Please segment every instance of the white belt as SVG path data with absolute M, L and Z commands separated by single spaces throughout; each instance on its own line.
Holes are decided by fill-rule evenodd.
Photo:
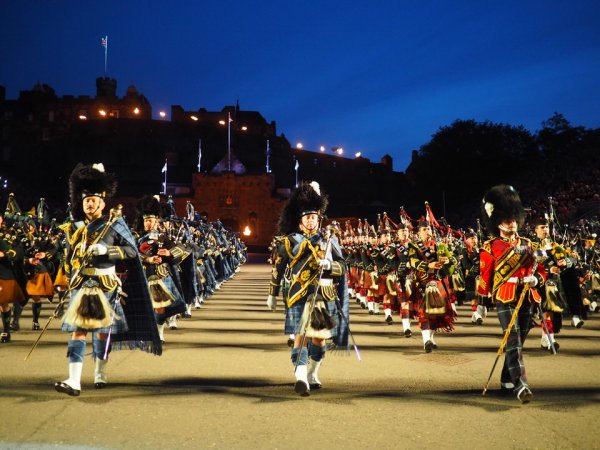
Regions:
M 520 278 L 518 277 L 510 277 L 506 282 L 506 283 L 519 284 L 520 282 Z
M 112 267 L 102 268 L 85 268 L 81 271 L 83 275 L 93 276 L 112 275 L 116 275 L 115 266 L 110 266 Z
M 319 285 L 322 286 L 333 286 L 333 280 L 329 278 L 325 278 L 327 279 L 322 279 L 319 281 Z

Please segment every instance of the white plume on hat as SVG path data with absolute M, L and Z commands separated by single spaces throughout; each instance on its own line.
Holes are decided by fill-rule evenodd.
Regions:
M 319 182 L 313 181 L 309 183 L 310 185 L 319 196 L 321 195 Z
M 104 173 L 105 171 L 105 169 L 103 163 L 96 163 L 92 165 L 92 168 L 100 172 Z

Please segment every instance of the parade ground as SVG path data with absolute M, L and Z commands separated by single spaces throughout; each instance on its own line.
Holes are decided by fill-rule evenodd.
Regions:
M 283 306 L 276 313 L 265 308 L 270 272 L 265 256 L 255 255 L 188 319 L 180 320 L 178 330 L 166 330 L 163 356 L 157 357 L 138 351 L 118 351 L 109 355 L 109 386 L 97 391 L 93 385 L 93 360 L 87 355 L 84 363 L 81 395 L 75 398 L 55 392 L 53 384 L 68 377 L 67 334 L 59 332 L 59 321 L 52 322 L 36 350 L 24 360 L 39 332 L 31 330 L 31 308 L 28 304 L 21 319 L 21 331 L 12 334 L 13 343 L 0 345 L 0 449 L 66 448 L 91 449 L 370 449 L 600 449 L 600 314 L 592 315 L 579 330 L 567 323 L 557 338 L 561 349 L 556 356 L 540 348 L 541 329 L 533 329 L 525 346 L 525 364 L 534 397 L 531 403 L 523 405 L 512 395 L 503 395 L 499 388 L 500 360 L 486 396 L 481 395 L 496 356 L 502 333 L 493 311 L 482 326 L 472 326 L 470 307 L 461 306 L 454 332 L 436 334 L 438 349 L 426 355 L 416 322 L 412 321 L 413 338 L 404 338 L 399 317 L 392 326 L 386 324 L 382 315 L 369 315 L 353 301 L 351 305 L 351 328 L 360 352 L 360 362 L 355 351 L 328 353 L 319 374 L 324 387 L 303 398 L 294 393 L 292 366 L 283 327 Z M 44 302 L 42 326 L 54 309 L 56 302 Z

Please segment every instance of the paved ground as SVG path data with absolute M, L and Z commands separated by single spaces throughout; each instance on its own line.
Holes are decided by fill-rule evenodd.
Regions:
M 353 304 L 351 314 L 352 328 L 361 351 L 361 362 L 352 354 L 329 354 L 321 370 L 324 388 L 305 399 L 293 393 L 293 375 L 280 311 L 273 313 L 265 309 L 269 267 L 265 264 L 248 264 L 230 281 L 188 320 L 180 321 L 180 330 L 167 331 L 164 355 L 158 358 L 141 352 L 120 351 L 110 355 L 110 387 L 98 391 L 93 388 L 93 363 L 86 357 L 81 397 L 73 398 L 54 392 L 53 382 L 67 377 L 66 337 L 55 322 L 27 363 L 23 360 L 38 333 L 27 329 L 31 319 L 29 306 L 22 320 L 23 331 L 13 334 L 13 344 L 0 346 L 0 448 L 121 448 L 125 449 L 196 448 L 262 448 L 285 449 L 316 448 L 436 448 L 512 449 L 531 448 L 600 448 L 597 420 L 600 415 L 600 315 L 591 318 L 581 330 L 566 327 L 560 335 L 561 351 L 555 357 L 539 349 L 540 330 L 535 329 L 526 345 L 525 360 L 535 401 L 523 406 L 515 398 L 499 395 L 498 369 L 486 397 L 480 395 L 496 355 L 500 331 L 494 316 L 481 327 L 471 327 L 468 308 L 459 307 L 460 319 L 453 334 L 438 336 L 439 349 L 430 354 L 423 353 L 420 335 L 408 340 L 401 335 L 401 325 L 386 326 L 382 316 L 370 316 Z M 54 307 L 46 302 L 43 313 L 46 318 Z

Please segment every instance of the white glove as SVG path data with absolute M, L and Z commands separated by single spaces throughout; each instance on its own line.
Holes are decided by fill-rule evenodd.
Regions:
M 275 312 L 277 308 L 277 299 L 275 296 L 271 295 L 269 295 L 267 299 L 267 306 L 271 311 Z
M 107 246 L 103 245 L 104 244 L 96 243 L 98 244 L 94 244 L 89 247 L 89 252 L 94 255 L 103 255 L 107 254 L 108 251 Z
M 531 275 L 523 278 L 523 282 L 524 284 L 528 284 L 530 287 L 534 287 L 538 284 L 538 280 L 536 276 Z
M 325 270 L 330 270 L 332 266 L 332 262 L 330 260 L 326 259 L 320 259 L 318 262 L 319 266 Z

